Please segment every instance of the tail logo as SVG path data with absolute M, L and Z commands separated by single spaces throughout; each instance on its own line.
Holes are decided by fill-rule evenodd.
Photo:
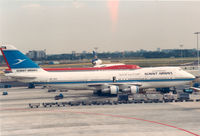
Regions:
M 16 59 L 17 62 L 12 65 L 17 65 L 25 61 L 27 59 Z

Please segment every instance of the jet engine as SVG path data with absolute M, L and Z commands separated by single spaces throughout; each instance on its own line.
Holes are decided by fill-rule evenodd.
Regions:
M 116 86 L 112 85 L 114 86 L 108 86 L 108 88 L 105 88 L 101 90 L 103 94 L 104 93 L 117 94 L 118 94 L 119 88 L 120 87 Z
M 139 87 L 137 86 L 129 86 L 127 87 L 123 89 L 122 88 L 122 92 L 130 92 L 132 94 L 138 93 L 139 91 Z
M 93 58 L 92 63 L 94 66 L 101 65 L 102 64 L 102 60 L 98 59 L 94 59 Z

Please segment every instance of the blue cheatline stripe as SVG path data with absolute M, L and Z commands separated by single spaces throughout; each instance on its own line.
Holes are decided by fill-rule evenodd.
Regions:
M 111 80 L 106 80 L 102 81 L 71 81 L 55 82 L 34 82 L 34 84 L 83 84 L 98 83 L 112 83 L 114 82 Z M 185 79 L 187 78 L 183 79 L 159 79 L 143 80 L 118 80 L 115 82 L 114 83 L 120 83 L 135 82 L 162 82 L 171 81 L 169 82 L 178 81 L 191 81 L 195 79 L 191 78 Z

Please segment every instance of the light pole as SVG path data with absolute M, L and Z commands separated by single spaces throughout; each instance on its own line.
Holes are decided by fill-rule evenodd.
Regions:
M 198 71 L 199 69 L 199 52 L 198 41 L 198 34 L 200 34 L 200 32 L 194 32 L 196 33 L 193 33 L 197 35 L 197 52 L 198 64 Z

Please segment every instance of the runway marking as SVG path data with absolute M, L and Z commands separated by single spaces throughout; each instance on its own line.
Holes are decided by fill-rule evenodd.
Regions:
M 200 135 L 192 132 L 188 130 L 178 127 L 168 124 L 160 122 L 149 120 L 138 118 L 126 116 L 119 115 L 109 114 L 100 113 L 86 112 L 71 111 L 61 110 L 57 110 L 53 109 L 49 110 L 35 109 L 18 108 L 7 108 L 5 109 L 0 109 L 0 111 L 37 111 L 52 112 L 65 112 L 72 113 L 81 114 L 92 115 L 103 116 L 112 117 L 119 118 L 130 119 L 135 120 L 142 121 L 146 122 L 160 125 L 169 127 L 180 130 L 181 131 L 188 133 L 195 136 L 200 136 Z

